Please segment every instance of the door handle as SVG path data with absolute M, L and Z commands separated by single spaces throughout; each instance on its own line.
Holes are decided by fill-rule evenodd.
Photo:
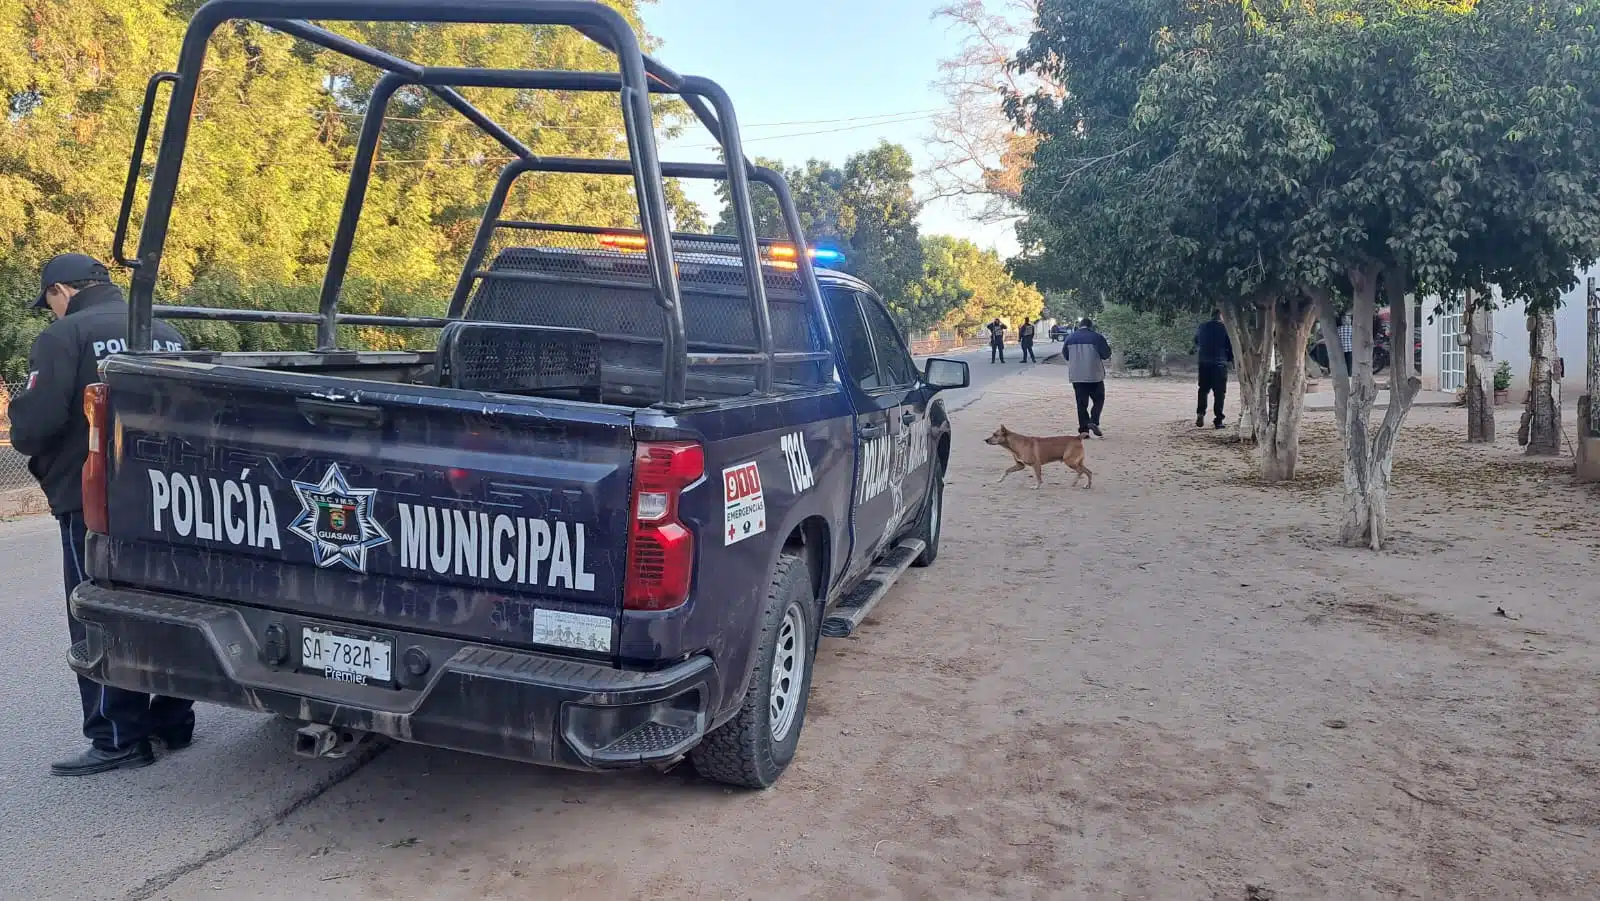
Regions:
M 884 427 L 880 424 L 864 425 L 860 431 L 861 438 L 870 439 L 880 437 L 884 432 Z
M 905 425 L 913 425 L 917 420 L 917 415 L 913 412 L 907 411 L 901 415 L 901 422 Z
M 373 428 L 381 426 L 385 420 L 385 411 L 381 408 L 357 404 L 338 403 L 301 398 L 296 401 L 296 407 L 310 424 L 317 426 L 339 426 Z

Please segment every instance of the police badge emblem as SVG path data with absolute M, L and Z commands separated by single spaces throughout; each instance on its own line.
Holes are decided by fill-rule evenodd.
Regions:
M 374 518 L 373 509 L 377 489 L 352 489 L 335 462 L 328 469 L 319 483 L 293 482 L 293 488 L 301 503 L 302 510 L 289 527 L 290 532 L 307 541 L 312 546 L 314 561 L 318 567 L 327 568 L 339 564 L 358 572 L 366 572 L 368 550 L 390 543 L 390 536 Z

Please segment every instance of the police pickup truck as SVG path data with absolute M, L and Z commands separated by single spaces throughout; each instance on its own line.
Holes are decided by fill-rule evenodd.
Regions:
M 177 72 L 155 76 L 173 92 L 137 256 L 117 258 L 133 268 L 129 352 L 109 359 L 84 399 L 92 443 L 84 474 L 89 576 L 70 601 L 89 633 L 69 654 L 74 670 L 104 684 L 279 714 L 298 722 L 297 752 L 334 756 L 368 735 L 583 770 L 667 765 L 687 757 L 704 777 L 744 787 L 770 787 L 796 754 L 820 636 L 847 636 L 908 566 L 933 563 L 939 548 L 950 424 L 937 393 L 969 383 L 965 362 L 933 359 L 919 371 L 883 303 L 861 280 L 820 266 L 838 255 L 808 248 L 782 176 L 758 167 L 659 163 L 648 123 L 648 91 L 682 94 L 733 160 L 745 160 L 728 98 L 712 82 L 676 74 L 641 53 L 627 23 L 602 4 L 559 2 L 360 3 L 354 0 L 214 0 L 195 14 Z M 224 22 L 244 16 L 390 70 L 376 85 L 317 314 L 154 306 L 153 292 L 208 34 Z M 386 104 L 397 87 L 418 84 L 463 113 L 511 151 L 446 315 L 434 319 L 341 314 L 337 301 Z M 617 53 L 621 74 L 423 68 L 304 21 L 374 16 L 393 19 L 575 26 Z M 628 161 L 536 157 L 453 90 L 455 84 L 620 92 L 630 140 Z M 631 177 L 640 199 L 639 229 L 601 229 L 501 219 L 507 193 L 520 175 L 544 170 Z M 319 346 L 303 353 L 161 353 L 149 342 L 151 317 L 315 323 Z M 662 177 L 726 178 L 740 229 L 731 239 L 667 231 Z M 427 329 L 437 346 L 418 351 L 353 351 L 338 346 L 341 325 Z M 777 193 L 788 240 L 757 239 L 749 199 L 752 180 Z M 143 169 L 136 147 L 127 196 Z

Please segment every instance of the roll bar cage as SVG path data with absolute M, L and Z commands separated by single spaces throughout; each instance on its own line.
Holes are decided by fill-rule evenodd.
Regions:
M 336 354 L 339 324 L 434 329 L 464 316 L 470 291 L 496 227 L 520 225 L 500 217 L 514 180 L 529 172 L 632 176 L 651 284 L 665 320 L 662 406 L 682 406 L 689 366 L 756 366 L 758 393 L 772 392 L 775 364 L 830 360 L 827 352 L 776 352 L 750 196 L 751 180 L 766 184 L 776 194 L 787 229 L 797 248 L 807 246 L 791 192 L 779 172 L 753 166 L 745 156 L 732 100 L 720 86 L 705 78 L 680 75 L 643 53 L 633 29 L 616 10 L 587 0 L 221 0 L 210 0 L 195 13 L 184 36 L 176 71 L 156 73 L 148 82 L 114 239 L 113 259 L 132 270 L 128 331 L 130 352 L 153 352 L 152 318 L 316 324 L 316 352 Z M 216 28 L 231 20 L 249 20 L 385 70 L 373 89 L 362 126 L 316 314 L 155 305 L 155 289 L 207 45 Z M 501 171 L 445 318 L 340 314 L 339 301 L 388 104 L 395 92 L 403 86 L 423 87 L 493 138 L 515 157 Z M 733 239 L 746 278 L 758 350 L 753 353 L 692 353 L 688 349 L 674 254 L 674 236 L 670 230 L 663 178 L 726 179 L 737 228 Z M 422 66 L 312 24 L 312 20 L 567 26 L 614 53 L 618 61 L 617 73 Z M 628 160 L 539 156 L 454 90 L 463 87 L 619 93 Z M 730 165 L 661 162 L 656 145 L 649 94 L 678 94 L 715 138 Z M 124 247 L 157 92 L 162 84 L 170 84 L 172 94 L 135 257 L 127 257 Z M 813 264 L 805 252 L 795 257 L 803 292 L 825 337 L 830 330 Z

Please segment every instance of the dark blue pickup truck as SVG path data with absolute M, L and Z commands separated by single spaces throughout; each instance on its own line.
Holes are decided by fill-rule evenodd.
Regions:
M 674 73 L 641 53 L 625 22 L 604 5 L 574 2 L 365 3 L 354 0 L 213 0 L 195 15 L 178 71 L 151 79 L 174 89 L 137 257 L 118 256 L 133 272 L 129 353 L 111 358 L 85 397 L 93 433 L 84 482 L 90 576 L 70 602 L 89 634 L 69 655 L 74 670 L 103 683 L 278 714 L 301 722 L 296 750 L 314 756 L 341 753 L 364 734 L 586 770 L 670 764 L 688 756 L 703 776 L 741 786 L 771 786 L 796 753 L 819 637 L 848 635 L 908 566 L 931 564 L 938 552 L 951 427 L 937 392 L 967 385 L 966 363 L 933 359 L 919 372 L 881 300 L 860 280 L 816 266 L 834 254 L 807 250 L 793 203 L 779 174 L 749 165 L 660 164 L 647 122 L 649 89 L 683 95 L 734 160 L 744 160 L 731 105 L 714 83 Z M 154 306 L 153 290 L 208 34 L 230 18 L 252 18 L 390 70 L 375 88 L 318 314 Z M 341 314 L 337 302 L 386 102 L 403 85 L 422 85 L 501 141 L 516 158 L 502 172 L 446 316 L 429 319 Z M 355 19 L 569 24 L 617 51 L 621 74 L 421 68 L 304 21 Z M 535 157 L 453 90 L 458 84 L 620 92 L 630 140 L 626 162 Z M 639 190 L 641 228 L 602 229 L 501 219 L 507 192 L 522 174 L 544 170 L 630 176 Z M 149 341 L 151 317 L 315 323 L 319 346 L 301 353 L 156 353 Z M 666 227 L 662 177 L 726 178 L 741 232 L 733 237 L 673 234 Z M 341 324 L 437 330 L 436 349 L 379 353 L 338 347 Z M 752 180 L 778 194 L 788 240 L 757 238 L 748 202 Z M 139 175 L 147 105 L 128 185 Z

